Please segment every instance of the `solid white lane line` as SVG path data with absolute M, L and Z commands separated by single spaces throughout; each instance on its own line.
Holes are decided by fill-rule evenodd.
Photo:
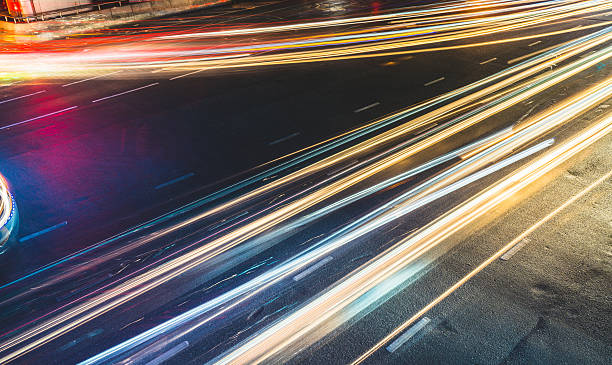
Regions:
M 94 100 L 91 102 L 94 103 L 112 98 L 130 93 L 140 90 L 160 84 L 157 82 L 150 84 L 137 88 L 126 91 L 112 95 Z
M 445 80 L 445 77 L 441 77 L 437 79 L 436 79 L 425 84 L 423 85 L 425 86 L 429 86 L 441 81 Z
M 295 275 L 293 278 L 294 281 L 298 281 L 309 275 L 330 261 L 333 260 L 333 256 L 327 256 L 304 271 L 299 274 Z
M 391 353 L 395 351 L 415 335 L 421 330 L 428 324 L 432 321 L 427 317 L 423 317 L 423 318 L 413 325 L 405 332 L 388 346 L 385 348 Z
M 25 95 L 4 100 L 0 100 L 0 104 L 6 103 L 12 101 L 24 98 L 42 93 L 46 92 L 46 90 L 41 90 L 43 91 L 40 91 Z
M 492 58 L 487 60 L 479 63 L 481 65 L 483 65 L 494 61 L 498 59 L 495 57 Z
M 110 73 L 89 78 L 77 81 L 62 85 L 62 87 L 65 87 L 76 84 L 92 80 L 105 77 L 108 76 L 122 72 L 120 71 L 116 71 Z
M 376 102 L 374 103 L 361 108 L 354 110 L 354 113 L 358 113 L 374 107 L 380 105 L 380 102 Z
M 519 242 L 514 246 L 508 250 L 505 254 L 500 257 L 500 259 L 504 261 L 508 261 L 512 256 L 528 243 L 530 242 L 530 240 L 526 238 L 525 238 Z
M 11 128 L 11 127 L 26 123 L 46 117 L 61 113 L 67 111 L 77 108 L 79 106 L 73 106 L 68 108 L 67 108 L 57 111 L 39 116 L 22 121 L 18 122 L 5 126 L 0 127 L 0 130 Z

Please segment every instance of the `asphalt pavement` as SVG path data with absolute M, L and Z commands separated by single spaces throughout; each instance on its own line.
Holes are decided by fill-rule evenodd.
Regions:
M 182 337 L 188 322 L 139 347 L 99 360 L 103 363 L 129 358 L 137 362 L 221 362 L 310 304 L 408 237 L 511 172 L 515 165 L 504 167 L 392 224 L 381 223 L 350 246 L 341 246 L 301 273 L 298 269 L 267 286 L 254 281 L 302 252 L 316 252 L 317 246 L 349 232 L 363 214 L 401 197 L 406 191 L 448 173 L 467 156 L 482 150 L 477 146 L 355 202 L 318 215 L 323 200 L 295 207 L 296 215 L 273 226 L 245 229 L 276 213 L 325 185 L 339 184 L 352 175 L 359 181 L 329 198 L 337 202 L 469 144 L 482 139 L 556 109 L 583 90 L 596 87 L 610 76 L 606 13 L 586 14 L 541 25 L 432 44 L 440 49 L 312 62 L 258 64 L 240 63 L 233 67 L 155 66 L 156 57 L 143 68 L 86 69 L 56 76 L 40 65 L 26 77 L 10 76 L 0 88 L 0 171 L 6 178 L 20 210 L 19 240 L 0 256 L 1 305 L 4 309 L 0 354 L 6 356 L 13 335 L 37 326 L 63 309 L 79 318 L 91 315 L 78 307 L 93 295 L 106 295 L 149 270 L 159 269 L 159 278 L 173 277 L 158 285 L 146 280 L 125 287 L 126 298 L 151 284 L 151 288 L 86 320 L 86 325 L 73 327 L 12 361 L 31 364 L 53 352 L 57 363 L 80 362 L 204 305 L 224 307 L 212 302 L 243 286 L 252 290 L 238 293 L 219 313 Z M 607 363 L 611 356 L 609 310 L 610 178 L 533 234 L 513 257 L 496 261 L 412 325 L 415 331 L 392 351 L 383 346 L 364 359 L 370 363 Z M 498 249 L 582 189 L 611 170 L 609 133 L 588 150 L 572 157 L 529 190 L 515 196 L 515 204 L 504 203 L 480 223 L 466 228 L 398 275 L 403 278 L 375 300 L 366 298 L 359 314 L 345 313 L 270 361 L 313 363 L 350 363 Z M 129 46 L 140 51 L 151 33 L 166 35 L 240 29 L 388 14 L 427 7 L 432 2 L 358 1 L 247 2 L 134 24 L 52 43 L 88 62 L 86 54 Z M 442 117 L 435 123 L 389 139 L 336 164 L 322 167 L 266 190 L 267 186 L 400 126 L 399 121 L 279 171 L 273 168 L 360 129 L 393 118 L 399 112 L 472 84 L 599 31 L 602 41 L 512 83 Z M 284 37 L 319 40 L 331 29 L 313 28 L 170 41 L 171 47 L 222 49 L 286 42 Z M 611 101 L 605 94 L 570 122 L 514 148 L 513 152 L 564 144 L 604 116 Z M 359 177 L 371 162 L 444 132 L 445 123 L 487 112 L 485 121 L 422 150 L 368 179 Z M 240 244 L 215 247 L 205 265 L 188 254 L 235 233 L 245 240 Z M 336 36 L 364 32 L 363 24 L 348 23 L 330 27 Z M 457 97 L 409 115 L 413 119 L 435 113 Z M 257 57 L 275 57 L 288 51 L 285 45 L 257 51 Z M 519 101 L 499 111 L 494 106 L 514 94 Z M 184 268 L 167 266 L 173 258 L 184 258 Z M 533 95 L 528 94 L 547 81 L 552 83 Z M 162 42 L 154 52 L 173 50 Z M 486 91 L 484 83 L 469 92 Z M 562 67 L 567 71 L 544 79 Z

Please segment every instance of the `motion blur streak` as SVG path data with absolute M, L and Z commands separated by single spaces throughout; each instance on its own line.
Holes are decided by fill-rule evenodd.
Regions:
M 562 61 L 602 44 L 611 38 L 610 27 L 603 30 L 554 48 L 538 56 L 466 86 L 447 93 L 425 102 L 413 106 L 364 126 L 298 152 L 303 154 L 247 179 L 220 190 L 168 215 L 139 227 L 138 230 L 160 223 L 183 211 L 192 210 L 207 203 L 211 202 L 277 174 L 334 149 L 421 112 L 435 107 L 434 111 L 405 124 L 375 138 L 352 147 L 271 183 L 237 199 L 236 198 L 216 209 L 199 214 L 193 218 L 159 231 L 152 235 L 132 243 L 129 247 L 135 247 L 168 234 L 217 212 L 239 204 L 244 201 L 306 176 L 312 173 L 357 157 L 360 152 L 378 145 L 392 139 L 393 134 L 400 136 L 422 127 L 439 119 L 456 113 L 485 96 L 491 94 L 490 100 L 498 97 L 494 92 L 516 83 L 536 73 L 549 68 Z M 88 251 L 115 241 L 115 238 L 58 261 L 62 263 L 75 258 Z M 33 275 L 42 273 L 57 264 L 52 264 L 32 274 L 4 285 L 0 288 L 7 287 Z M 91 265 L 82 265 L 70 271 L 69 275 L 76 275 Z M 111 255 L 105 256 L 104 259 L 111 259 L 126 249 L 122 249 Z M 480 90 L 482 87 L 499 80 L 503 80 Z M 453 102 L 454 97 L 467 95 Z M 121 233 L 118 238 L 126 235 Z M 281 160 L 293 154 L 280 158 Z
M 512 84 L 521 79 L 543 69 L 549 67 L 550 63 L 546 62 L 533 69 L 506 79 L 500 84 L 489 87 L 460 100 L 446 105 L 436 110 L 357 145 L 296 172 L 245 195 L 233 200 L 194 218 L 196 220 L 223 210 L 254 197 L 262 194 L 267 190 L 283 185 L 302 176 L 308 175 L 344 160 L 348 160 L 367 149 L 371 149 L 393 139 L 398 138 L 426 125 L 433 123 L 446 112 L 450 111 L 491 92 Z M 439 126 L 429 131 L 428 136 L 440 130 L 439 134 L 419 142 L 407 153 L 413 154 L 428 147 L 437 142 L 474 124 L 497 112 L 531 96 L 609 57 L 611 48 L 607 48 L 588 57 L 563 67 L 551 74 L 545 75 L 546 81 L 533 88 L 533 82 L 526 83 L 523 90 L 514 94 L 514 98 L 499 98 L 494 102 L 480 108 L 481 114 L 476 114 L 466 121 L 459 119 Z M 375 167 L 375 171 L 366 176 L 363 171 L 353 174 L 353 184 L 389 166 L 383 165 Z M 409 155 L 404 153 L 389 158 L 388 163 L 393 164 L 394 161 L 402 160 Z M 553 60 L 557 61 L 577 53 L 572 52 L 562 57 Z M 599 41 L 609 40 L 609 35 Z M 395 121 L 395 115 L 387 119 Z M 404 117 L 406 112 L 398 113 Z M 192 221 L 187 221 L 183 223 L 188 225 Z M 586 48 L 581 48 L 575 52 L 582 51 Z M 347 185 L 343 185 L 339 188 L 344 189 Z M 346 177 L 344 181 L 350 181 Z M 451 128 L 446 129 L 450 124 Z
M 8 222 L 13 211 L 13 201 L 8 189 L 8 185 L 6 181 L 2 175 L 0 175 L 0 228 L 4 227 Z
M 446 11 L 471 11 L 482 8 L 488 8 L 492 6 L 506 4 L 513 1 L 508 0 L 500 1 L 484 1 L 484 4 L 480 5 L 476 2 L 469 4 L 460 4 L 449 6 L 442 6 L 431 9 L 418 10 L 380 15 L 354 18 L 344 19 L 329 20 L 279 26 L 273 26 L 256 28 L 238 29 L 223 31 L 217 31 L 159 36 L 158 39 L 169 39 L 192 38 L 235 35 L 290 31 L 295 30 L 317 28 L 328 27 L 342 25 L 361 24 L 369 22 L 394 20 L 397 18 L 410 18 L 420 16 L 427 14 L 435 14 Z M 519 1 L 523 3 L 529 3 L 529 1 Z
M 99 75 L 111 69 L 139 70 L 152 68 L 171 72 L 190 71 L 189 77 L 202 70 L 328 61 L 365 57 L 375 57 L 404 53 L 427 52 L 435 50 L 461 48 L 515 41 L 574 31 L 579 29 L 565 29 L 548 32 L 537 31 L 544 24 L 553 24 L 588 14 L 597 14 L 612 9 L 612 3 L 595 0 L 580 1 L 574 0 L 554 1 L 537 2 L 525 1 L 497 1 L 435 6 L 428 8 L 380 15 L 276 26 L 260 27 L 192 33 L 138 35 L 139 39 L 148 41 L 135 46 L 125 40 L 125 46 L 120 39 L 107 40 L 113 47 L 107 50 L 102 44 L 85 53 L 74 51 L 62 44 L 55 49 L 33 52 L 22 51 L 8 52 L 0 56 L 0 67 L 7 78 L 21 77 L 26 78 L 42 74 L 46 77 L 72 77 L 76 74 L 84 76 L 88 73 Z M 321 34 L 306 34 L 291 38 L 278 39 L 278 33 L 298 30 L 304 32 L 313 29 L 352 24 L 365 28 L 348 32 Z M 428 45 L 459 41 L 524 29 L 532 30 L 534 34 L 518 37 L 502 38 L 492 41 L 433 47 Z M 239 37 L 247 37 L 252 34 L 265 34 L 275 39 L 270 42 L 257 42 Z M 207 40 L 219 39 L 226 45 L 225 37 L 237 37 L 236 46 L 219 46 Z M 579 28 L 600 27 L 610 22 L 602 22 Z M 191 40 L 185 44 L 173 42 L 178 38 Z M 413 48 L 408 50 L 384 52 L 401 48 Z M 499 4 L 501 8 L 490 8 Z
M 522 101 L 527 99 L 610 57 L 610 47 L 589 54 L 555 70 L 547 72 L 529 81 L 518 82 L 558 62 L 609 40 L 609 28 L 594 35 L 560 47 L 565 53 L 546 53 L 532 61 L 527 61 L 489 78 L 485 82 L 501 79 L 496 85 L 492 85 L 356 145 L 233 200 L 155 234 L 156 237 L 189 224 L 204 217 L 220 212 L 303 176 L 307 176 L 358 155 L 367 153 L 389 141 L 400 140 L 420 127 L 431 126 L 428 130 L 365 159 L 337 176 L 330 177 L 295 195 L 295 200 L 276 204 L 253 215 L 254 220 L 226 232 L 219 231 L 182 249 L 180 255 L 167 262 L 153 262 L 125 278 L 107 285 L 49 313 L 46 318 L 61 308 L 61 313 L 3 342 L 0 346 L 0 352 L 13 351 L 0 358 L 0 362 L 10 361 L 147 292 L 183 274 L 199 267 L 209 260 L 247 241 L 278 228 L 300 213 L 345 191 L 418 153 L 443 141 Z M 468 158 L 454 170 L 422 185 L 408 195 L 420 193 L 371 223 L 349 233 L 327 247 L 333 249 L 411 210 L 461 186 L 452 183 L 508 153 L 508 148 L 516 148 L 567 120 L 571 116 L 593 105 L 592 95 L 571 107 L 563 107 L 564 118 L 553 112 L 557 119 L 546 119 L 532 125 L 526 123 L 519 126 L 512 133 L 517 139 L 505 138 Z M 506 87 L 512 88 L 497 95 L 475 109 L 443 122 L 438 118 L 451 116 L 478 98 Z M 292 265 L 291 273 L 320 256 L 312 255 L 310 260 L 303 260 L 299 266 Z M 471 85 L 451 95 L 455 95 L 477 88 Z M 412 113 L 410 109 L 399 114 L 397 121 Z M 218 237 L 202 246 L 205 240 L 216 235 Z M 525 70 L 518 74 L 504 78 L 519 70 Z M 258 286 L 267 285 L 263 280 Z M 460 180 L 465 184 L 471 180 Z M 481 158 L 489 154 L 493 157 Z
M 392 290 L 406 280 L 406 269 L 409 264 L 447 238 L 557 167 L 610 132 L 612 128 L 612 117 L 608 115 L 604 119 L 584 130 L 555 148 L 516 170 L 488 188 L 397 244 L 386 252 L 367 263 L 316 298 L 252 338 L 237 346 L 214 362 L 241 364 L 241 363 L 282 362 L 322 337 L 386 296 Z M 559 109 L 544 119 L 554 121 L 566 119 L 566 112 L 572 113 L 570 118 L 580 112 L 593 107 L 609 97 L 612 92 L 612 78 L 607 80 L 567 101 L 567 107 Z M 370 352 L 356 361 L 361 362 Z
M 238 304 L 247 300 L 263 289 L 300 269 L 328 255 L 331 251 L 377 227 L 401 216 L 432 200 L 437 199 L 471 182 L 550 145 L 550 142 L 545 142 L 516 155 L 500 164 L 496 164 L 466 179 L 436 191 L 432 191 L 429 196 L 422 196 L 421 201 L 405 200 L 406 196 L 412 195 L 412 191 L 386 205 L 389 206 L 398 205 L 389 215 L 372 220 L 375 211 L 345 228 L 351 233 L 340 238 L 338 234 L 332 234 L 320 243 L 313 246 L 308 253 L 298 256 L 275 269 L 226 294 L 171 320 L 101 354 L 84 362 L 86 364 L 101 363 L 112 359 L 119 353 L 130 350 L 148 340 L 167 333 L 171 330 L 192 320 L 213 308 L 223 305 L 223 309 L 197 321 L 185 330 L 173 335 L 170 339 L 179 339 L 187 333 L 229 310 Z M 516 131 L 518 139 L 501 138 L 499 146 L 490 147 L 493 152 L 506 144 L 510 150 L 516 148 L 518 143 L 526 143 L 551 128 L 569 120 L 576 115 L 590 108 L 609 95 L 611 79 L 574 98 L 565 101 L 554 110 L 532 119 Z M 469 165 L 469 160 L 477 161 L 489 151 L 484 151 L 468 159 L 463 165 Z M 436 179 L 441 180 L 444 175 L 451 175 L 456 171 L 460 171 L 461 164 Z M 355 230 L 351 230 L 363 222 L 369 223 Z M 226 304 L 230 300 L 241 298 L 231 304 Z M 427 186 L 432 184 L 434 180 L 423 184 Z M 168 337 L 164 337 L 163 342 L 169 342 Z M 418 187 L 412 190 L 418 191 L 422 189 Z
M 164 343 L 178 339 L 247 300 L 264 289 L 284 278 L 293 274 L 297 271 L 315 262 L 349 240 L 334 239 L 338 234 L 334 234 L 315 245 L 307 252 L 281 265 L 276 269 L 257 278 L 210 303 L 206 303 L 170 321 L 150 330 L 95 357 L 87 360 L 81 364 L 94 364 L 103 363 L 118 355 L 123 351 L 127 351 L 149 339 L 154 338 L 180 325 L 187 325 L 187 328 L 175 334 L 169 339 L 163 339 Z M 461 187 L 541 150 L 548 147 L 552 144 L 552 139 L 539 144 L 529 149 L 484 170 L 480 173 L 462 181 L 455 185 L 430 197 L 426 197 L 418 204 L 422 205 L 439 198 Z M 231 299 L 240 298 L 229 305 L 225 305 L 218 311 L 203 319 L 194 320 L 197 316 L 207 312 L 212 308 L 217 307 Z M 361 230 L 358 235 L 365 234 Z
M 193 363 L 235 363 L 282 362 L 308 355 L 336 334 L 374 311 L 385 312 L 377 306 L 422 277 L 435 255 L 445 255 L 463 228 L 476 222 L 612 130 L 612 114 L 605 114 L 612 90 L 609 64 L 612 53 L 611 0 L 479 0 L 440 2 L 389 10 L 394 3 L 384 4 L 380 13 L 369 1 L 327 14 L 318 9 L 295 16 L 295 5 L 271 4 L 247 13 L 252 22 L 235 21 L 235 7 L 225 22 L 224 8 L 204 22 L 163 18 L 85 36 L 7 48 L 0 56 L 0 78 L 23 81 L 4 89 L 2 109 L 14 119 L 2 127 L 4 138 L 27 143 L 14 151 L 6 146 L 8 175 L 15 184 L 23 173 L 14 167 L 33 158 L 25 149 L 61 146 L 65 138 L 79 146 L 100 139 L 120 148 L 99 161 L 79 152 L 87 171 L 103 166 L 102 182 L 123 170 L 143 190 L 124 202 L 105 200 L 100 215 L 110 218 L 99 225 L 72 223 L 87 199 L 57 221 L 70 222 L 69 229 L 50 232 L 43 222 L 26 226 L 45 244 L 67 237 L 98 244 L 79 242 L 45 259 L 27 256 L 38 264 L 16 272 L 0 285 L 0 363 L 38 363 L 50 352 L 61 362 L 91 364 L 179 362 L 190 356 Z M 415 310 L 435 299 L 406 322 L 404 317 L 367 342 L 368 346 L 344 355 L 358 364 L 381 348 L 477 272 L 473 271 L 456 285 L 418 282 L 438 288 L 431 298 L 422 298 Z M 229 131 L 197 152 L 174 142 L 215 139 L 209 119 L 229 120 L 253 110 L 252 120 L 270 128 L 242 136 Z M 344 93 L 342 100 L 324 99 L 325 108 L 291 118 L 293 100 L 306 110 L 322 99 L 308 90 L 313 87 Z M 0 178 L 0 229 L 9 222 L 16 207 L 5 181 Z M 155 163 L 155 170 L 130 174 L 129 156 Z M 128 227 L 142 216 L 157 217 L 103 241 L 98 240 L 119 225 Z M 232 177 L 202 161 L 212 150 L 229 169 Z M 123 206 L 141 205 L 140 200 L 153 200 L 132 216 L 123 219 Z M 70 119 L 54 111 L 74 104 Z M 380 87 L 362 93 L 352 84 Z M 44 183 L 66 191 L 73 185 Z M 418 68 L 432 69 L 432 75 L 418 75 Z M 185 123 L 175 132 L 172 117 Z M 236 150 L 234 137 L 249 147 Z M 284 64 L 277 70 L 256 68 Z M 304 70 L 318 72 L 310 80 Z M 466 69 L 458 73 L 453 60 Z M 297 67 L 288 65 L 330 61 Z
M 591 191 L 612 176 L 612 170 L 595 181 L 565 202 L 519 235 L 461 279 L 454 284 L 438 297 L 420 310 L 406 321 L 396 328 L 374 346 L 356 360 L 352 362 L 352 365 L 356 365 L 362 362 L 392 339 L 410 326 L 421 317 L 451 294 L 494 261 L 498 259 L 530 234 L 549 221 L 566 208 Z M 607 116 L 608 124 L 611 117 Z

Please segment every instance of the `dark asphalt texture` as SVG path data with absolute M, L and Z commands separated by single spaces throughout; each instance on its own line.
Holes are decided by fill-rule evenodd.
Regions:
M 64 114 L 33 121 L 0 131 L 0 171 L 9 181 L 19 206 L 21 239 L 57 224 L 57 230 L 24 240 L 0 257 L 0 285 L 139 223 L 158 216 L 250 174 L 256 166 L 361 125 L 379 117 L 469 83 L 506 68 L 511 59 L 587 34 L 591 30 L 544 38 L 537 46 L 529 46 L 534 40 L 427 54 L 259 68 L 206 71 L 193 77 L 170 80 L 171 75 L 97 80 L 61 87 L 75 80 L 41 80 L 0 88 L 0 100 L 45 90 L 45 92 L 0 106 L 0 127 L 73 106 L 79 107 Z M 594 286 L 592 297 L 607 291 L 608 301 L 579 296 L 580 286 L 560 287 L 567 266 L 544 272 L 535 270 L 542 261 L 521 259 L 521 255 L 538 258 L 551 256 L 544 243 L 547 237 L 543 232 L 511 261 L 496 264 L 427 316 L 433 320 L 421 336 L 392 355 L 382 348 L 368 363 L 610 363 L 612 342 L 610 335 L 609 268 L 585 266 L 573 280 L 579 284 L 590 273 L 600 275 L 601 286 Z M 537 201 L 562 201 L 561 197 L 541 196 L 564 190 L 557 181 L 519 207 L 494 220 L 477 233 L 456 244 L 454 250 L 410 286 L 356 324 L 295 361 L 307 363 L 346 363 L 406 318 L 417 305 L 421 290 L 432 296 L 491 250 L 470 248 L 485 242 L 488 249 L 502 244 L 533 222 L 520 217 L 537 209 Z M 199 25 L 319 18 L 337 11 L 305 1 L 256 3 L 257 7 L 216 8 L 181 16 L 181 20 Z M 557 239 L 565 249 L 554 251 L 561 263 L 581 247 L 565 235 Z M 356 1 L 336 15 L 345 16 L 370 10 L 372 1 Z M 113 32 L 138 33 L 140 27 L 173 23 L 177 17 L 138 23 L 132 30 L 119 29 Z M 96 103 L 91 101 L 152 83 L 156 86 Z M 557 233 L 564 229 L 579 238 L 572 210 Z M 166 318 L 158 316 L 122 335 L 126 338 Z M 542 97 L 552 102 L 563 97 L 561 87 Z M 271 250 L 236 267 L 237 271 L 263 258 Z M 609 226 L 607 236 L 592 238 L 610 249 Z M 595 199 L 605 213 L 607 195 Z M 591 250 L 586 252 L 574 260 L 587 263 Z M 381 9 L 396 7 L 398 2 L 382 2 Z M 518 117 L 529 107 L 523 106 L 511 112 Z M 583 300 L 585 308 L 574 308 L 570 303 Z M 595 20 L 576 19 L 575 24 L 589 24 Z M 593 177 L 606 168 L 600 167 L 586 175 Z M 584 79 L 578 78 L 568 89 L 577 88 Z M 425 87 L 426 83 L 441 77 L 445 80 Z M 360 263 L 347 260 L 346 269 Z M 600 164 L 612 168 L 609 159 Z M 215 15 L 214 21 L 200 16 Z M 494 57 L 496 61 L 479 64 Z

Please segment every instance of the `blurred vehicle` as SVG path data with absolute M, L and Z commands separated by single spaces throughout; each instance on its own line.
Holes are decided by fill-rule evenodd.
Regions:
M 5 178 L 0 174 L 0 254 L 4 252 L 16 239 L 18 224 L 18 215 L 16 203 L 11 193 L 10 193 L 8 185 Z

